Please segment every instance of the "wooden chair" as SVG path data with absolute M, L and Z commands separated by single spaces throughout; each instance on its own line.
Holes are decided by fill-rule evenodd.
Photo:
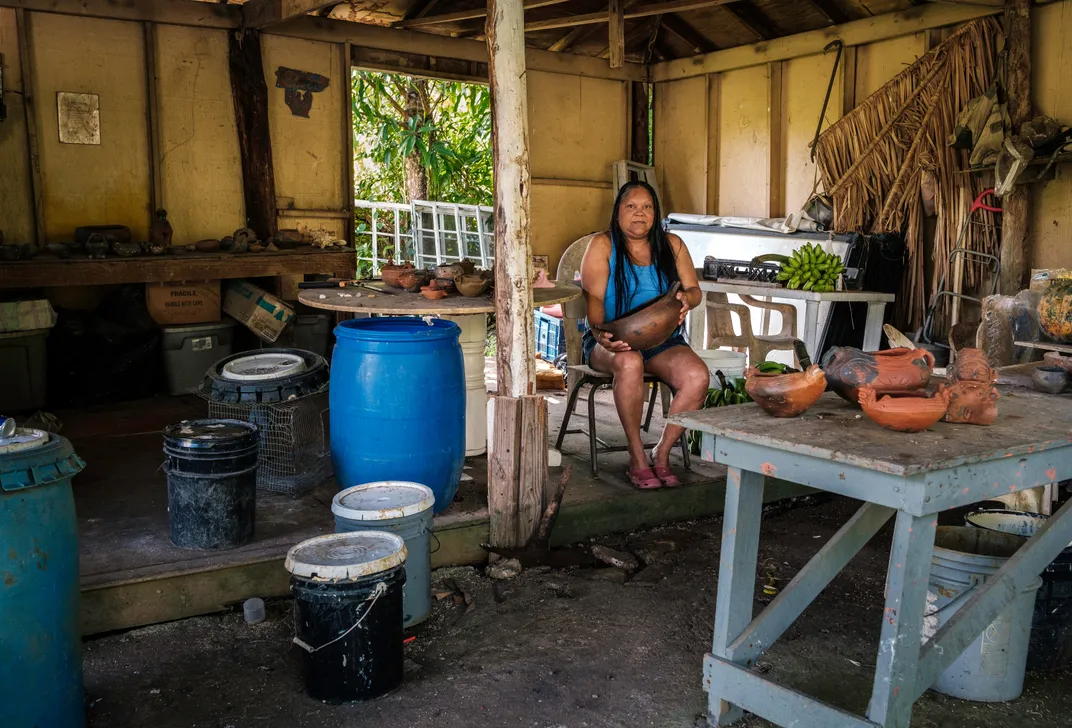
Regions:
M 758 300 L 752 296 L 742 295 L 743 304 L 730 304 L 726 293 L 707 293 L 707 334 L 706 348 L 728 347 L 747 351 L 749 366 L 765 361 L 770 352 L 776 350 L 793 351 L 794 332 L 796 328 L 796 308 L 791 304 L 780 304 Z M 765 333 L 757 335 L 752 331 L 750 306 L 777 312 L 781 315 L 782 327 L 777 334 L 769 335 Z M 733 314 L 737 315 L 740 322 L 741 334 L 734 333 Z

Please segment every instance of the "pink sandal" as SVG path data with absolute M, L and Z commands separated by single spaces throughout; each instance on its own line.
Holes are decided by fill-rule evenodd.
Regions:
M 682 485 L 680 480 L 671 470 L 669 466 L 654 465 L 654 449 L 648 453 L 648 459 L 652 466 L 652 470 L 654 474 L 659 480 L 662 486 L 669 487 L 676 487 Z
M 663 482 L 652 468 L 644 468 L 640 469 L 627 469 L 627 476 L 634 487 L 645 490 L 650 489 L 657 489 L 663 486 Z

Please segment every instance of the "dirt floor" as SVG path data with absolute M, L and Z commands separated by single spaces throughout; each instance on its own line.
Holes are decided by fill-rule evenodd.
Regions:
M 240 610 L 91 639 L 84 648 L 90 726 L 250 728 L 467 726 L 696 728 L 704 725 L 705 695 L 701 688 L 701 662 L 711 640 L 721 520 L 709 519 L 604 539 L 602 543 L 634 552 L 644 563 L 627 582 L 617 569 L 527 570 L 515 579 L 495 583 L 476 568 L 435 571 L 434 583 L 452 579 L 475 599 L 470 612 L 447 598 L 436 603 L 432 616 L 406 650 L 408 672 L 404 685 L 391 695 L 367 704 L 327 705 L 304 696 L 289 600 L 270 601 L 267 622 L 246 626 Z M 778 680 L 859 713 L 866 709 L 875 654 L 890 533 L 887 526 L 768 653 L 758 667 Z M 1072 672 L 1053 675 L 1028 674 L 1023 697 L 1010 704 L 970 704 L 929 692 L 916 705 L 912 726 L 951 728 L 1072 724 Z M 856 508 L 852 500 L 807 498 L 767 507 L 760 549 L 757 608 L 770 599 L 761 588 L 765 584 L 783 585 Z M 769 724 L 750 715 L 740 725 L 752 728 Z

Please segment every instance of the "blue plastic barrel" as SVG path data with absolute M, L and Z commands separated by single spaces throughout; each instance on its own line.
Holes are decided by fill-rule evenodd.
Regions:
M 410 317 L 353 319 L 339 323 L 335 330 L 336 341 L 331 368 L 329 400 L 332 461 L 340 490 L 377 481 L 410 481 L 427 485 L 435 495 L 434 512 L 440 513 L 450 505 L 458 485 L 464 461 L 465 443 L 465 384 L 459 326 L 451 321 Z
M 60 726 L 75 728 L 84 726 L 83 672 L 79 618 L 79 560 L 76 516 L 70 479 L 85 466 L 66 438 L 32 430 L 19 430 L 14 438 L 0 441 L 0 636 L 0 726 Z

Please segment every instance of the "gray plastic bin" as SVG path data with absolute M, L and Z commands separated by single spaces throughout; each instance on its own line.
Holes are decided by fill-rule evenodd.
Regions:
M 206 372 L 216 361 L 232 354 L 235 320 L 225 317 L 221 322 L 171 327 L 162 327 L 162 346 L 169 393 L 173 395 L 185 394 L 202 383 Z
M 0 401 L 0 412 L 8 415 L 42 409 L 46 406 L 46 340 L 51 330 L 46 328 L 0 334 Z

